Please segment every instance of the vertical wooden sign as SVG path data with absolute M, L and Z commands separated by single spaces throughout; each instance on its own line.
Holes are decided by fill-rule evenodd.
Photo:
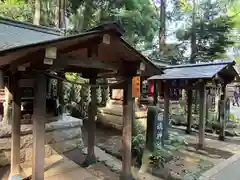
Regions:
M 133 76 L 132 83 L 132 97 L 136 97 L 139 98 L 140 96 L 140 76 L 135 76 L 134 78 Z

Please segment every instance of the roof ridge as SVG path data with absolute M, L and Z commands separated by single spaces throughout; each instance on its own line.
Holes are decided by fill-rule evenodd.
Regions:
M 120 36 L 122 36 L 124 32 L 124 30 L 120 24 L 118 22 L 114 21 L 108 21 L 110 22 L 106 22 L 100 25 L 89 29 L 85 29 L 84 32 L 86 32 L 98 30 L 105 30 L 114 28 Z
M 206 63 L 190 64 L 175 65 L 166 67 L 163 69 L 167 69 L 180 68 L 195 67 L 203 66 L 207 66 L 220 65 L 225 65 L 230 64 L 235 65 L 235 61 L 230 60 L 228 61 L 214 62 Z
M 5 24 L 12 26 L 18 27 L 22 28 L 36 31 L 49 34 L 61 36 L 61 34 L 62 34 L 60 29 L 56 28 L 52 28 L 40 25 L 36 25 L 26 22 L 19 21 L 4 17 L 0 16 L 0 23 Z

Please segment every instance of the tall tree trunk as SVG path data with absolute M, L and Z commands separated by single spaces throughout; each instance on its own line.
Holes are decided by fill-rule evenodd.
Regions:
M 160 15 L 160 22 L 159 37 L 159 45 L 160 55 L 164 55 L 166 50 L 165 38 L 166 24 L 165 25 L 166 19 L 166 0 L 161 0 Z
M 197 3 L 196 1 L 198 0 L 193 0 L 193 4 L 192 19 L 192 27 L 191 42 L 191 52 L 190 63 L 194 64 L 195 62 L 196 64 L 196 55 L 197 51 L 196 36 L 196 7 Z
M 40 18 L 41 8 L 41 4 L 40 0 L 35 0 L 35 7 L 33 20 L 33 24 L 38 25 L 40 24 Z
M 195 64 L 196 62 L 197 49 L 196 36 L 196 23 L 197 7 L 197 0 L 193 0 L 193 4 L 192 17 L 192 26 L 191 43 L 191 53 L 190 62 L 191 64 Z M 198 111 L 197 110 L 197 91 L 194 91 L 194 92 L 193 96 L 195 97 L 194 100 L 194 104 L 195 104 L 194 108 L 194 112 Z
M 65 0 L 59 0 L 59 28 L 64 28 L 65 29 L 66 28 L 65 19 Z
M 59 16 L 60 12 L 59 14 L 60 9 L 59 4 L 60 4 L 60 0 L 56 0 L 56 4 L 55 15 L 54 24 L 55 22 L 55 27 L 57 28 L 61 27 L 59 25 L 59 18 L 60 20 Z

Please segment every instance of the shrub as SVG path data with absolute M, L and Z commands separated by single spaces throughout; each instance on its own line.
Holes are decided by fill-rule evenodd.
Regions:
M 230 118 L 229 116 L 230 120 L 236 120 L 237 119 L 235 115 L 234 114 L 230 112 Z
M 145 129 L 140 120 L 135 120 L 136 124 L 135 122 L 136 130 L 136 135 L 141 134 L 145 135 L 143 134 L 145 134 Z
M 173 154 L 169 151 L 165 149 L 160 145 L 162 144 L 156 144 L 155 149 L 155 150 L 151 156 L 150 157 L 150 164 L 151 164 L 155 167 L 157 168 L 164 167 L 164 163 L 168 162 L 168 161 L 172 160 L 173 156 Z

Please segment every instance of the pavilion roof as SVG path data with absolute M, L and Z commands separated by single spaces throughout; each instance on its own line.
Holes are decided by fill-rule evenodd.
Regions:
M 145 63 L 148 74 L 146 75 L 150 76 L 154 74 L 161 74 L 161 69 L 160 69 L 134 48 L 122 39 L 123 31 L 117 23 L 108 23 L 91 29 L 77 35 L 61 36 L 60 30 L 43 27 L 2 18 L 0 18 L 0 67 L 4 67 L 14 63 L 18 65 L 30 62 L 42 61 L 44 58 L 46 48 L 53 46 L 57 48 L 57 57 L 71 58 L 72 63 L 71 67 L 65 68 L 64 71 L 71 72 L 81 71 L 83 67 L 79 67 L 78 61 L 79 63 L 82 58 L 89 58 L 88 50 L 97 47 L 96 53 L 95 61 L 92 59 L 87 60 L 88 72 L 94 65 L 97 66 L 95 62 L 115 63 L 114 70 L 118 70 L 123 64 L 130 68 L 141 62 Z M 104 34 L 110 35 L 111 44 L 107 45 L 107 44 L 102 43 Z M 100 67 L 97 69 L 101 69 L 105 66 Z
M 42 42 L 58 38 L 61 36 L 61 32 L 57 29 L 49 28 L 42 26 L 37 26 L 29 23 L 25 23 L 1 17 L 0 18 L 0 51 L 2 51 L 13 48 L 30 44 Z
M 162 75 L 155 75 L 149 78 L 148 80 L 168 80 L 195 79 L 211 79 L 215 77 L 215 75 L 219 74 L 223 77 L 234 78 L 239 76 L 233 66 L 235 65 L 235 61 L 225 61 L 223 62 L 216 62 L 208 63 L 192 64 L 180 65 L 170 66 L 165 68 Z

